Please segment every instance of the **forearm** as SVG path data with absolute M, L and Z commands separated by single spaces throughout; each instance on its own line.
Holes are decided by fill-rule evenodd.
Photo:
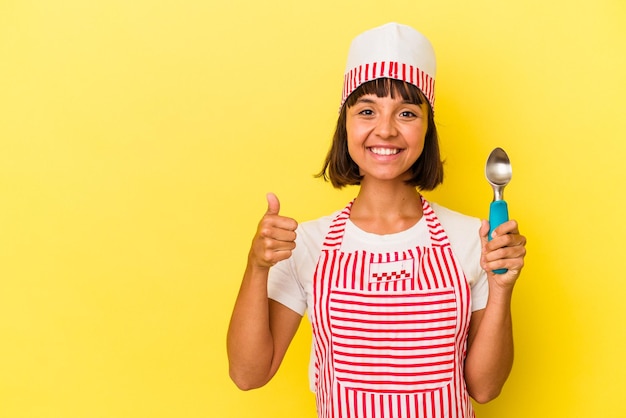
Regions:
M 277 370 L 292 339 L 300 323 L 301 315 L 278 303 L 268 299 L 267 283 L 270 268 L 277 263 L 290 257 L 295 246 L 297 223 L 294 219 L 279 215 L 280 203 L 274 194 L 268 193 L 268 209 L 259 224 L 249 252 L 247 265 L 233 312 L 227 336 L 227 347 L 230 375 L 239 388 L 246 390 L 262 386 L 270 380 Z
M 249 389 L 261 386 L 267 382 L 271 376 L 271 369 L 274 347 L 270 326 L 267 287 L 268 268 L 260 268 L 249 265 L 245 272 L 230 322 L 227 339 L 227 349 L 231 378 L 242 389 Z
M 508 377 L 512 367 L 514 354 L 511 308 L 511 301 L 512 289 L 502 289 L 497 286 L 491 286 L 489 300 L 480 320 L 479 326 L 468 345 L 468 352 L 465 364 L 465 377 L 469 393 L 477 402 L 482 403 L 488 402 L 498 396 Z

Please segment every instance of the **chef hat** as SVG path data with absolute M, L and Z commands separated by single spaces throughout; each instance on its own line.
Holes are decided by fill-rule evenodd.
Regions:
M 414 85 L 422 91 L 434 110 L 434 82 L 436 67 L 434 49 L 426 37 L 411 27 L 395 23 L 389 23 L 382 26 L 371 29 L 357 36 L 352 42 L 350 47 L 344 79 L 344 85 L 341 103 L 342 107 L 348 96 L 363 83 L 379 78 L 389 78 L 401 80 Z

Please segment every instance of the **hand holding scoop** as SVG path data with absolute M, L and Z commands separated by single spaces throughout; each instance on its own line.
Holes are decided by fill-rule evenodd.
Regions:
M 503 198 L 504 187 L 510 182 L 512 175 L 512 170 L 510 161 L 505 151 L 501 148 L 495 148 L 488 157 L 485 168 L 485 174 L 488 181 L 492 186 L 494 193 L 494 198 L 490 205 L 489 221 L 490 225 L 490 229 L 488 239 L 491 240 L 493 230 L 501 224 L 508 221 L 508 209 L 506 201 Z M 497 274 L 502 274 L 506 272 L 506 269 L 493 270 Z

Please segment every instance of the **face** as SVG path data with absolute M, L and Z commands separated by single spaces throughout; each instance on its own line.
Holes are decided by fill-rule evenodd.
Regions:
M 418 105 L 404 101 L 400 95 L 395 98 L 372 95 L 364 95 L 351 107 L 347 109 L 346 118 L 346 126 L 348 142 L 348 150 L 351 157 L 359 167 L 360 174 L 364 176 L 362 183 L 374 180 L 406 180 L 411 177 L 409 170 L 422 153 L 428 125 L 428 112 L 426 104 Z

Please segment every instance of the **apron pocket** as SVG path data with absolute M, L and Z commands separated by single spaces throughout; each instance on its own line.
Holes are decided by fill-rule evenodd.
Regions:
M 398 294 L 365 292 L 342 289 L 333 289 L 330 295 L 329 308 L 335 378 L 346 388 L 379 393 L 411 393 L 436 390 L 447 385 L 453 377 L 455 360 L 456 300 L 453 287 L 433 290 Z

